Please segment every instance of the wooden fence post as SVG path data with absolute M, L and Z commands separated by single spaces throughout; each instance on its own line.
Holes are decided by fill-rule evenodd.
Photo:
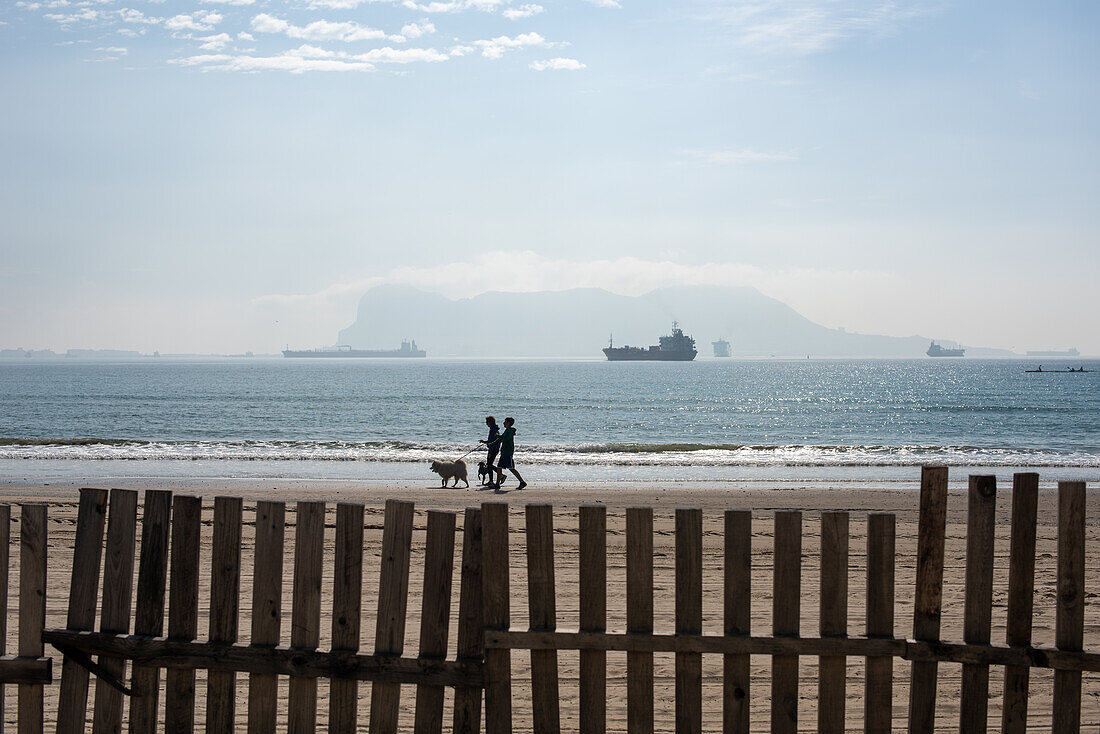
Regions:
M 966 569 L 966 584 L 964 610 L 964 642 L 986 645 L 990 642 L 996 496 L 996 476 L 970 476 L 969 482 Z M 987 664 L 965 663 L 962 668 L 960 711 L 960 734 L 985 734 L 988 724 L 988 678 L 989 668 Z
M 579 628 L 581 632 L 603 633 L 606 629 L 607 564 L 606 555 L 606 507 L 602 505 L 586 505 L 579 508 Z M 604 734 L 606 727 L 606 652 L 599 650 L 582 650 L 579 654 L 579 726 L 581 734 Z
M 652 634 L 654 613 L 653 604 L 653 518 L 652 507 L 632 507 L 626 509 L 626 548 L 627 632 L 638 634 Z M 627 699 L 628 706 L 627 729 L 632 734 L 652 734 L 654 723 L 653 652 L 627 651 Z
M 1083 647 L 1085 588 L 1085 482 L 1064 481 L 1058 483 L 1059 513 L 1056 632 L 1056 645 L 1059 650 L 1080 651 Z M 1075 734 L 1080 730 L 1082 671 L 1058 669 L 1054 674 L 1053 719 L 1052 734 Z
M 360 645 L 362 606 L 362 591 L 364 507 L 359 504 L 337 504 L 335 540 L 334 581 L 332 615 L 332 650 L 358 652 Z M 329 734 L 350 734 L 355 732 L 358 715 L 358 681 L 334 679 L 330 681 Z
M 507 631 L 510 626 L 509 565 L 509 530 L 508 507 L 506 503 L 488 502 L 482 504 L 482 608 L 485 630 Z M 511 704 L 511 658 L 509 649 L 493 648 L 485 650 L 485 734 L 510 734 L 512 727 Z
M 291 647 L 306 650 L 316 650 L 320 636 L 320 616 L 325 514 L 325 503 L 316 501 L 299 501 L 296 505 L 296 521 L 293 592 L 292 599 Z M 288 700 L 288 734 L 307 734 L 316 730 L 317 707 L 317 678 L 292 676 L 289 681 Z
M 9 582 L 10 542 L 10 526 L 11 506 L 6 504 L 0 506 L 0 590 L 0 644 L 0 655 L 6 654 L 7 617 L 9 596 L 8 589 Z M 4 686 L 0 683 L 0 734 L 4 732 L 5 715 L 6 711 L 4 704 Z
M 103 551 L 102 545 L 108 495 L 104 489 L 81 489 L 79 500 L 76 535 L 74 547 L 66 629 L 89 632 L 94 626 L 101 562 Z M 80 734 L 85 731 L 89 672 L 70 656 L 64 656 L 60 690 L 58 695 L 57 734 Z
M 46 504 L 29 504 L 22 506 L 20 520 L 20 565 L 18 655 L 26 657 L 41 657 L 45 651 L 41 633 L 45 626 L 47 580 L 48 520 Z M 18 734 L 42 734 L 44 727 L 44 686 L 39 683 L 20 683 L 18 687 Z
M 446 658 L 449 629 L 454 557 L 456 518 L 454 512 L 428 511 L 425 547 L 423 589 L 421 600 L 421 627 L 419 645 L 419 659 L 442 660 Z M 441 734 L 444 711 L 444 686 L 418 685 L 416 691 L 414 734 Z
M 481 661 L 484 656 L 481 574 L 482 550 L 482 523 L 480 507 L 467 507 L 464 513 L 463 540 L 457 648 L 456 659 L 460 662 L 477 660 Z M 482 688 L 456 686 L 454 701 L 453 734 L 478 734 L 481 729 L 481 710 Z
M 170 640 L 193 641 L 197 634 L 202 498 L 191 496 L 176 496 L 173 501 L 171 525 L 171 556 L 168 634 Z M 195 673 L 194 669 L 168 669 L 166 673 L 165 696 L 165 732 L 188 734 L 194 729 Z
M 135 635 L 161 637 L 164 627 L 164 610 L 172 502 L 172 492 L 148 489 L 145 493 L 142 526 L 141 556 L 139 562 L 134 629 Z M 130 698 L 129 725 L 130 731 L 140 734 L 154 734 L 156 730 L 160 681 L 159 668 L 133 664 L 131 675 L 134 695 Z
M 110 491 L 106 548 L 103 566 L 103 590 L 100 620 L 100 631 L 105 633 L 124 634 L 129 633 L 133 574 L 137 501 L 137 492 L 132 490 L 114 489 Z M 93 714 L 93 734 L 115 734 L 121 730 L 123 709 L 122 693 L 98 677 L 96 681 Z M 121 658 L 101 654 L 98 660 L 99 665 L 119 679 L 124 679 L 125 661 Z
M 922 467 L 921 478 L 917 560 L 914 600 L 914 615 L 913 638 L 919 641 L 938 641 L 940 635 L 948 470 L 941 466 Z M 910 678 L 909 734 L 933 734 L 935 723 L 935 709 L 938 663 L 934 661 L 912 662 Z
M 724 517 L 724 634 L 728 636 L 749 636 L 751 632 L 751 560 L 752 513 L 747 510 L 726 510 Z M 750 655 L 745 654 L 725 654 L 723 658 L 723 734 L 749 734 Z
M 1016 473 L 1013 478 L 1013 489 L 1006 640 L 1009 646 L 1030 646 L 1032 633 L 1038 487 L 1038 473 Z M 1026 734 L 1030 667 L 1009 665 L 1005 667 L 1002 715 L 1002 734 Z
M 552 506 L 531 504 L 525 507 L 528 583 L 529 617 L 531 631 L 556 631 L 556 618 L 554 562 L 554 547 Z M 530 650 L 531 660 L 532 719 L 535 734 L 555 734 L 560 731 L 558 668 L 557 650 L 552 649 Z
M 866 637 L 874 639 L 894 639 L 895 545 L 895 515 L 886 513 L 870 513 L 868 517 L 866 609 Z M 867 656 L 865 660 L 864 727 L 866 734 L 889 734 L 892 730 L 893 672 L 894 660 L 892 656 Z
M 405 629 L 414 505 L 408 501 L 387 500 L 385 508 L 375 647 L 375 654 L 399 656 L 403 650 Z M 397 729 L 400 697 L 400 683 L 374 682 L 372 686 L 370 713 L 370 734 L 395 734 Z
M 847 512 L 822 512 L 820 518 L 821 536 L 819 602 L 819 629 L 822 638 L 847 638 L 849 535 L 849 516 Z M 818 703 L 818 732 L 843 733 L 845 728 L 846 669 L 847 659 L 843 656 L 819 656 Z
M 785 510 L 776 512 L 774 522 L 773 633 L 776 637 L 798 637 L 800 633 L 801 555 L 802 541 L 802 512 Z M 772 655 L 772 672 L 771 731 L 775 734 L 796 734 L 798 717 L 799 659 L 798 655 Z
M 281 641 L 282 597 L 285 538 L 285 502 L 259 501 L 255 509 L 255 533 L 251 627 L 251 645 L 258 647 L 277 647 Z M 248 712 L 248 734 L 262 734 L 275 731 L 278 703 L 277 675 L 264 673 L 251 673 L 249 677 Z
M 209 626 L 209 641 L 215 643 L 235 643 L 238 635 L 239 613 L 240 561 L 242 502 L 239 497 L 215 497 L 211 568 L 211 588 Z M 228 734 L 235 730 L 236 675 L 234 671 L 210 670 L 208 674 L 206 720 L 206 731 L 211 734 Z
M 675 557 L 675 628 L 677 635 L 700 635 L 702 631 L 702 511 L 697 508 L 680 508 L 675 513 L 676 548 Z M 675 726 L 678 734 L 694 734 L 702 731 L 702 691 L 701 654 L 696 652 L 678 652 L 675 656 Z

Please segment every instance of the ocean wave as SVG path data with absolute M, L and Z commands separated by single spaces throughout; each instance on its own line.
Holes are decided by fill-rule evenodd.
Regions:
M 689 443 L 596 443 L 576 445 L 550 444 L 518 447 L 522 462 L 532 464 L 635 466 L 642 465 L 733 466 L 895 466 L 937 463 L 960 466 L 1049 467 L 1100 467 L 1100 451 L 1061 451 L 971 446 L 759 445 Z M 344 461 L 409 463 L 456 457 L 470 450 L 470 444 L 396 441 L 165 441 L 87 438 L 0 438 L 0 460 L 136 461 Z M 468 462 L 476 461 L 482 453 L 480 449 L 470 452 Z

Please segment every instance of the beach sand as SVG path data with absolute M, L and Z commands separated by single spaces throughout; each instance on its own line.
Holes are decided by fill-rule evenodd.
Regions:
M 911 634 L 918 472 L 911 486 L 877 488 L 872 485 L 834 489 L 693 483 L 602 483 L 598 485 L 533 485 L 520 493 L 434 488 L 430 481 L 414 483 L 260 480 L 116 480 L 96 486 L 166 490 L 205 497 L 203 563 L 210 564 L 209 527 L 213 497 L 230 494 L 245 498 L 240 631 L 242 641 L 249 635 L 252 581 L 253 502 L 262 498 L 288 501 L 287 523 L 294 524 L 293 501 L 319 499 L 329 503 L 322 609 L 322 649 L 327 649 L 330 627 L 333 526 L 336 502 L 354 502 L 366 505 L 363 650 L 372 650 L 378 577 L 383 502 L 392 497 L 417 503 L 405 653 L 416 654 L 420 624 L 417 600 L 422 592 L 423 536 L 427 509 L 457 510 L 486 501 L 511 502 L 512 627 L 527 628 L 523 504 L 554 504 L 558 627 L 577 628 L 577 505 L 603 502 L 608 508 L 608 629 L 616 632 L 625 628 L 624 507 L 655 507 L 655 630 L 673 631 L 674 508 L 701 507 L 704 513 L 704 632 L 722 632 L 722 510 L 729 508 L 753 509 L 753 632 L 770 630 L 772 513 L 783 508 L 803 510 L 802 634 L 817 635 L 819 514 L 823 510 L 850 510 L 849 633 L 862 634 L 864 621 L 866 513 L 883 511 L 897 514 L 897 542 L 895 634 L 901 638 Z M 79 484 L 22 484 L 0 481 L 0 503 L 46 502 L 50 507 L 48 627 L 64 627 Z M 1035 644 L 1054 645 L 1057 491 L 1044 483 L 1040 493 L 1034 632 Z M 964 584 L 966 487 L 953 483 L 949 499 L 944 594 L 943 639 L 961 640 Z M 1100 531 L 1100 498 L 1088 496 L 1086 647 L 1100 648 L 1100 561 L 1097 554 Z M 1011 487 L 1003 482 L 999 488 L 992 640 L 1004 642 Z M 608 654 L 608 731 L 625 731 L 625 653 Z M 960 665 L 940 664 L 937 727 L 957 732 Z M 721 731 L 721 657 L 703 656 L 705 731 Z M 576 730 L 578 653 L 559 653 L 563 731 Z M 657 730 L 673 729 L 673 655 L 656 655 Z M 753 657 L 752 730 L 767 731 L 769 723 L 769 658 Z M 530 730 L 529 654 L 513 652 L 515 730 Z M 816 723 L 816 659 L 801 659 L 800 730 L 814 730 Z M 1050 726 L 1052 673 L 1032 670 L 1031 725 Z M 848 660 L 848 724 L 852 730 L 862 730 L 863 660 Z M 8 651 L 16 645 L 18 510 L 13 511 Z M 904 730 L 908 698 L 909 663 L 895 661 L 895 730 Z M 1100 723 L 1100 675 L 1084 675 L 1083 724 Z M 293 532 L 287 530 L 283 620 L 284 645 L 289 641 Z M 991 669 L 990 723 L 1000 726 L 1001 670 Z M 205 636 L 210 571 L 206 566 L 200 591 L 200 639 Z M 402 691 L 402 729 L 412 731 L 413 687 Z M 243 729 L 246 711 L 247 676 L 238 674 L 238 722 Z M 319 682 L 319 730 L 325 731 L 327 682 Z M 361 722 L 367 722 L 370 684 L 360 684 Z M 14 686 L 6 686 L 5 717 L 14 726 Z M 199 672 L 197 722 L 203 722 L 204 674 Z M 452 620 L 456 617 L 460 551 L 456 551 Z M 57 685 L 46 688 L 47 716 L 53 716 Z M 453 621 L 449 645 L 453 655 L 455 637 Z

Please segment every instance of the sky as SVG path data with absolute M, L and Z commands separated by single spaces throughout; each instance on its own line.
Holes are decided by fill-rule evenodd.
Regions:
M 827 326 L 869 333 L 925 336 L 1020 350 L 1076 347 L 1100 355 L 1100 186 L 1099 4 L 1088 2 L 809 0 L 163 0 L 3 0 L 0 20 L 0 347 L 113 348 L 168 352 L 261 352 L 333 344 L 367 287 L 402 282 L 461 298 L 486 291 L 601 287 L 629 295 L 672 284 L 752 285 Z

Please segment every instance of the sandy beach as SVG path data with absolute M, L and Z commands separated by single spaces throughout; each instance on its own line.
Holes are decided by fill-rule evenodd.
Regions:
M 614 632 L 625 627 L 624 507 L 654 506 L 655 629 L 673 630 L 673 510 L 677 507 L 702 507 L 704 514 L 704 632 L 721 632 L 722 510 L 729 508 L 753 509 L 753 630 L 763 633 L 770 629 L 772 512 L 783 509 L 803 510 L 802 634 L 817 634 L 819 513 L 824 510 L 850 510 L 849 632 L 862 633 L 867 512 L 894 512 L 897 516 L 897 543 L 895 635 L 905 638 L 910 632 L 917 510 L 916 472 L 911 487 L 816 489 L 795 487 L 780 489 L 699 483 L 605 483 L 591 488 L 561 485 L 533 486 L 519 492 L 432 488 L 429 482 L 398 483 L 266 480 L 115 480 L 103 486 L 140 490 L 156 488 L 205 498 L 203 564 L 207 564 L 200 592 L 200 639 L 205 635 L 209 577 L 209 528 L 212 500 L 216 495 L 235 495 L 245 499 L 240 636 L 247 640 L 252 582 L 253 503 L 262 498 L 288 501 L 287 524 L 294 525 L 294 500 L 325 500 L 328 504 L 321 649 L 328 646 L 335 505 L 343 501 L 366 505 L 363 650 L 372 649 L 378 568 L 370 559 L 380 554 L 382 507 L 387 498 L 407 499 L 417 503 L 405 652 L 415 652 L 419 634 L 418 598 L 421 592 L 425 512 L 430 509 L 457 511 L 487 500 L 511 503 L 512 626 L 521 630 L 528 626 L 523 532 L 523 504 L 548 503 L 554 506 L 559 628 L 577 627 L 577 505 L 603 502 L 608 508 L 608 628 Z M 0 484 L 0 503 L 46 502 L 50 509 L 49 601 L 47 627 L 63 627 L 73 538 L 78 484 Z M 1034 638 L 1038 645 L 1054 644 L 1054 591 L 1056 560 L 1056 490 L 1045 482 L 1040 491 Z M 965 551 L 965 488 L 953 482 L 949 500 L 944 595 L 943 639 L 961 639 Z M 992 640 L 1003 642 L 1011 487 L 1003 482 L 999 488 Z M 625 654 L 610 653 L 608 659 L 608 730 L 625 731 Z M 559 655 L 563 730 L 576 728 L 578 653 L 564 652 Z M 941 665 L 937 726 L 956 730 L 960 665 Z M 704 655 L 704 716 L 708 732 L 720 730 L 721 659 Z M 769 658 L 753 657 L 752 729 L 768 729 Z M 672 655 L 656 655 L 657 727 L 672 728 Z M 529 729 L 528 654 L 513 653 L 516 731 Z M 1038 669 L 1032 673 L 1031 721 L 1038 726 L 1050 721 L 1052 675 Z M 816 659 L 802 658 L 801 726 L 811 730 L 816 722 Z M 862 660 L 848 660 L 848 723 L 852 730 L 862 728 Z M 1100 590 L 1096 549 L 1100 526 L 1096 495 L 1089 495 L 1087 587 Z M 904 728 L 907 701 L 908 663 L 895 662 L 895 728 Z M 1085 674 L 1083 723 L 1100 722 L 1100 679 Z M 293 537 L 288 529 L 285 565 L 283 625 L 284 643 L 289 640 Z M 1100 606 L 1086 605 L 1086 648 L 1095 644 L 1100 626 Z M 990 716 L 999 723 L 1001 670 L 991 671 Z M 402 726 L 411 728 L 413 695 L 410 687 L 402 695 Z M 9 591 L 8 650 L 15 646 L 15 594 Z M 247 684 L 243 675 L 238 676 L 238 718 L 243 727 Z M 319 720 L 324 731 L 327 683 L 319 682 Z M 6 691 L 8 724 L 13 724 L 14 690 Z M 365 722 L 370 697 L 361 687 L 361 713 Z M 47 688 L 47 713 L 52 713 L 57 688 Z M 17 557 L 18 521 L 12 525 L 13 558 Z M 18 571 L 13 567 L 11 589 L 17 588 Z M 204 687 L 200 670 L 199 709 Z M 452 620 L 451 650 L 456 639 Z

